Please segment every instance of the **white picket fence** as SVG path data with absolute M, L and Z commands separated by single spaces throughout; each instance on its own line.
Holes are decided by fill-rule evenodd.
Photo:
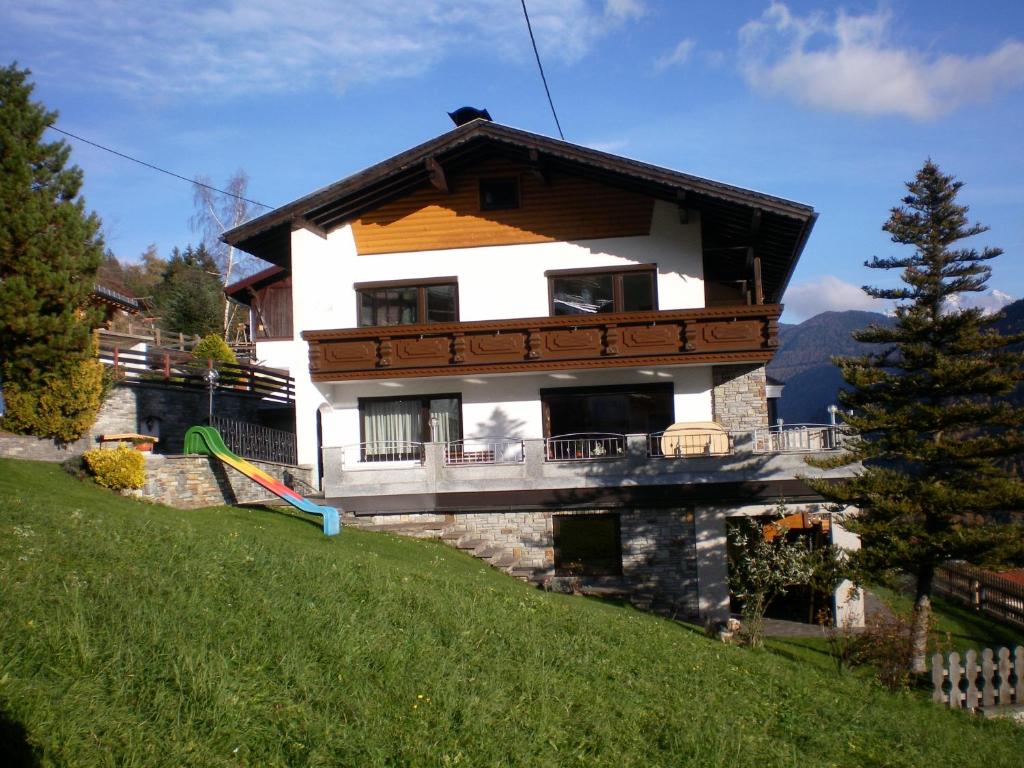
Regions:
M 995 652 L 991 649 L 984 649 L 980 655 L 974 650 L 967 651 L 963 658 L 956 652 L 950 653 L 947 666 L 943 654 L 932 655 L 933 702 L 954 709 L 966 709 L 972 711 L 982 707 L 987 709 L 998 706 L 1024 705 L 1024 646 L 1018 646 L 1013 652 L 1004 647 Z

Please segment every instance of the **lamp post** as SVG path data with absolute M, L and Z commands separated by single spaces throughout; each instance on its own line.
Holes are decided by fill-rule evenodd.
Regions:
M 217 385 L 219 378 L 219 374 L 217 370 L 213 368 L 211 363 L 203 377 L 208 389 L 208 424 L 212 424 L 213 398 L 213 393 Z

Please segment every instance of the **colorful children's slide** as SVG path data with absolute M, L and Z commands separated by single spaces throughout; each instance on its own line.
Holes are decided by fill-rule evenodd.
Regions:
M 328 536 L 338 535 L 341 525 L 338 511 L 334 507 L 320 506 L 311 502 L 267 473 L 236 455 L 227 448 L 220 434 L 215 428 L 203 426 L 193 426 L 186 431 L 183 450 L 187 453 L 210 455 L 229 465 L 299 510 L 323 517 L 323 533 Z

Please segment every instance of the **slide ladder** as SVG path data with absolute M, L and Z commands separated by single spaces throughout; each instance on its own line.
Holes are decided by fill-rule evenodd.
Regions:
M 208 455 L 213 456 L 237 470 L 297 509 L 323 518 L 323 533 L 328 536 L 338 535 L 341 528 L 339 513 L 335 508 L 315 504 L 267 473 L 230 451 L 223 442 L 223 438 L 215 428 L 203 426 L 193 426 L 187 430 L 184 442 L 184 453 Z

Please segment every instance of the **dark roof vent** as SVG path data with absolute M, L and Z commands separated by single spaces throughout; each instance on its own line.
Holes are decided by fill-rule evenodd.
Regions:
M 476 119 L 483 119 L 489 121 L 493 121 L 487 109 L 479 109 L 472 107 L 464 106 L 448 114 L 456 126 L 461 126 Z

